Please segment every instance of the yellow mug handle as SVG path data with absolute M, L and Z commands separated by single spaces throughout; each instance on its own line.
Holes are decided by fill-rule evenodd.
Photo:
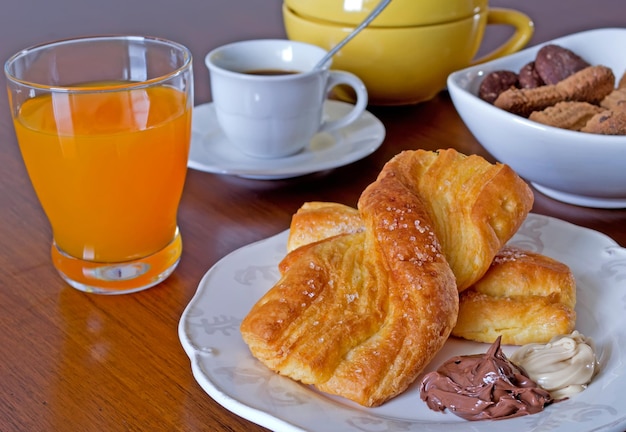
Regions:
M 487 25 L 508 25 L 515 28 L 514 34 L 503 44 L 494 50 L 480 58 L 472 61 L 471 65 L 480 64 L 510 54 L 514 53 L 522 49 L 530 40 L 534 33 L 534 22 L 525 14 L 516 10 L 501 8 L 489 8 L 487 18 Z

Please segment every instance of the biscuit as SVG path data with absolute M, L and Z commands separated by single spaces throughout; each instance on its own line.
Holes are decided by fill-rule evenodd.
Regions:
M 569 49 L 556 45 L 550 44 L 542 47 L 538 52 L 535 59 L 535 68 L 537 73 L 545 84 L 556 84 L 577 72 L 591 65 Z
M 525 89 L 510 89 L 500 94 L 494 103 L 495 106 L 520 116 L 527 117 L 534 111 L 540 111 L 561 101 L 579 101 L 597 104 L 614 89 L 615 77 L 611 69 L 604 66 L 590 66 L 575 73 L 557 84 Z
M 606 109 L 614 111 L 621 111 L 626 112 L 626 87 L 622 88 L 619 88 L 615 90 L 608 95 L 600 102 L 600 106 Z
M 546 125 L 571 130 L 578 131 L 583 128 L 586 124 L 594 115 L 604 111 L 601 107 L 584 102 L 560 102 L 541 111 L 535 111 L 530 114 L 529 119 Z
M 535 61 L 528 63 L 520 69 L 518 81 L 519 81 L 519 88 L 534 88 L 539 87 L 545 85 L 545 84 L 537 72 L 535 65 Z
M 620 79 L 617 87 L 620 88 L 626 88 L 626 72 L 625 72 Z
M 564 97 L 554 85 L 546 86 L 536 87 L 538 88 L 514 89 L 508 90 L 500 94 L 494 102 L 495 106 L 511 113 L 519 115 L 523 117 L 528 117 L 534 111 L 539 111 L 564 100 Z
M 626 111 L 616 111 L 606 110 L 592 117 L 581 131 L 591 133 L 607 135 L 626 135 Z
M 513 72 L 506 70 L 502 70 L 496 71 L 490 73 L 483 79 L 479 88 L 479 97 L 487 102 L 492 103 L 496 100 L 500 93 L 513 87 L 514 88 L 518 87 L 518 75 Z
M 591 66 L 579 71 L 555 85 L 566 98 L 566 100 L 588 102 L 593 104 L 597 104 L 615 89 L 615 76 L 610 68 L 601 65 Z

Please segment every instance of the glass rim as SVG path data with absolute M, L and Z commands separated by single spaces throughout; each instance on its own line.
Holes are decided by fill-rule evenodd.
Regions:
M 151 36 L 125 35 L 98 35 L 94 36 L 73 37 L 55 40 L 32 45 L 17 52 L 9 57 L 4 64 L 4 72 L 6 77 L 9 81 L 22 86 L 34 89 L 60 93 L 83 93 L 106 92 L 125 90 L 140 89 L 152 86 L 157 83 L 166 81 L 183 73 L 192 67 L 192 55 L 190 50 L 186 46 L 168 39 Z M 184 57 L 183 64 L 170 72 L 156 77 L 137 82 L 126 82 L 118 84 L 105 86 L 61 86 L 42 84 L 18 78 L 10 72 L 11 65 L 17 60 L 29 54 L 44 48 L 63 45 L 69 43 L 80 43 L 92 41 L 103 41 L 106 40 L 150 41 L 174 47 L 182 52 Z

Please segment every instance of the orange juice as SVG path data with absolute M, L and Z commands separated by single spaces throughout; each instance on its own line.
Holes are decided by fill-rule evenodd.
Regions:
M 52 227 L 55 244 L 65 253 L 81 260 L 111 263 L 128 261 L 154 254 L 168 245 L 174 238 L 177 229 L 176 214 L 185 178 L 190 138 L 191 107 L 184 92 L 168 87 L 161 86 L 112 92 L 66 93 L 56 92 L 50 95 L 38 96 L 23 103 L 14 122 L 21 152 L 35 190 Z

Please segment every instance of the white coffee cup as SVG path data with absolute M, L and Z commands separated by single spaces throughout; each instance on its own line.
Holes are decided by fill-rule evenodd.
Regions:
M 316 133 L 332 131 L 348 125 L 356 120 L 366 108 L 368 99 L 367 91 L 362 81 L 356 76 L 345 71 L 329 71 L 330 62 L 321 69 L 313 70 L 316 63 L 326 54 L 325 50 L 313 45 L 294 41 L 273 39 L 241 41 L 222 46 L 209 52 L 205 58 L 205 62 L 210 72 L 211 90 L 218 122 L 227 139 L 244 154 L 260 158 L 279 158 L 294 154 L 305 148 Z M 323 119 L 323 106 L 331 90 L 338 85 L 347 85 L 353 88 L 356 94 L 356 104 L 344 117 L 330 121 Z

